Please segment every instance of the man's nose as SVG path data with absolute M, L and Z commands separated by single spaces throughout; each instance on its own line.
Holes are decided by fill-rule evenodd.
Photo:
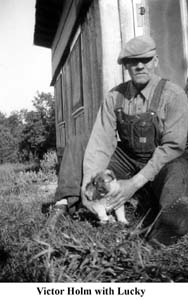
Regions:
M 144 64 L 142 62 L 138 62 L 136 66 L 136 67 L 140 69 L 144 68 Z

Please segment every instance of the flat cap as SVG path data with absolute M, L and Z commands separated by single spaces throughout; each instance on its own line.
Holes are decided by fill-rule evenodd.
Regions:
M 124 47 L 121 51 L 118 58 L 118 64 L 122 64 L 126 59 L 134 58 L 147 57 L 153 57 L 156 53 L 156 46 L 155 42 L 152 37 L 144 35 L 145 36 L 138 36 L 133 38 L 126 43 Z

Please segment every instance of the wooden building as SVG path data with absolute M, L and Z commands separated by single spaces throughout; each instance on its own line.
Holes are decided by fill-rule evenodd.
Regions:
M 65 0 L 36 0 L 36 9 L 34 39 L 34 44 L 40 46 L 51 48 L 52 58 L 52 78 L 51 85 L 55 87 L 56 109 L 56 120 L 57 152 L 60 157 L 67 142 L 70 137 L 92 129 L 93 124 L 100 104 L 108 90 L 124 80 L 128 79 L 128 75 L 116 62 L 121 48 L 127 40 L 135 36 L 145 34 L 151 34 L 157 43 L 157 49 L 160 61 L 159 71 L 162 76 L 168 78 L 184 87 L 187 78 L 188 68 L 188 0 Z

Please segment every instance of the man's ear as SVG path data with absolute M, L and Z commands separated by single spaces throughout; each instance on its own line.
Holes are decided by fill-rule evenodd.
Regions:
M 158 56 L 157 54 L 154 58 L 154 63 L 155 69 L 157 67 L 159 62 Z

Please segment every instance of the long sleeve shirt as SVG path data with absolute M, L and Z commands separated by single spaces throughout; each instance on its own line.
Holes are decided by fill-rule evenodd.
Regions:
M 159 118 L 159 126 L 162 136 L 160 145 L 155 150 L 151 158 L 139 172 L 149 181 L 152 181 L 164 165 L 183 154 L 186 146 L 188 131 L 188 100 L 186 95 L 182 88 L 171 82 L 167 81 L 160 100 L 159 106 L 156 112 Z M 84 175 L 83 178 L 83 185 L 87 183 L 96 173 L 106 168 L 115 149 L 118 141 L 117 124 L 116 116 L 114 112 L 117 98 L 117 89 L 113 88 L 107 95 L 98 112 L 94 126 L 85 152 L 83 166 Z M 144 89 L 139 93 L 131 81 L 124 83 L 126 85 L 123 106 L 123 111 L 127 114 L 132 115 L 145 112 L 149 106 L 155 89 L 161 77 L 154 75 Z

